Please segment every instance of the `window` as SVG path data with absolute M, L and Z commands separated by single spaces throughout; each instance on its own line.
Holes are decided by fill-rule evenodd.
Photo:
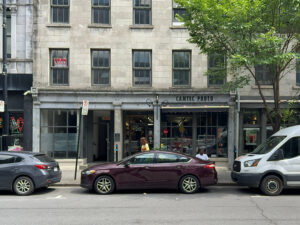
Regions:
M 189 51 L 173 51 L 173 85 L 176 86 L 189 86 L 190 84 L 191 62 L 191 52 Z
M 69 0 L 51 0 L 51 19 L 52 23 L 69 23 Z
M 110 24 L 110 0 L 92 0 L 92 23 L 95 24 Z
M 157 163 L 177 163 L 178 161 L 178 156 L 173 154 L 168 154 L 160 153 L 158 154 Z
M 296 59 L 296 85 L 300 86 L 300 59 Z
M 130 164 L 149 164 L 154 162 L 154 153 L 150 153 L 146 154 L 142 154 L 134 157 L 130 159 Z
M 191 159 L 183 156 L 182 156 L 178 156 L 178 162 L 187 162 Z
M 95 85 L 109 85 L 110 83 L 110 50 L 92 50 L 92 84 Z
M 7 44 L 7 58 L 11 58 L 11 14 L 10 10 L 7 10 L 6 19 L 6 29 L 7 27 L 6 31 L 7 33 L 6 32 Z
M 134 25 L 150 25 L 151 23 L 151 0 L 133 0 L 134 2 L 133 10 L 134 12 Z
M 133 84 L 137 86 L 140 85 L 151 85 L 151 61 L 151 51 L 139 51 L 135 50 L 134 52 L 133 50 Z
M 287 141 L 281 148 L 282 150 L 283 148 L 284 158 L 285 159 L 293 158 L 299 156 L 300 156 L 300 137 L 294 137 Z
M 10 164 L 15 162 L 15 157 L 10 155 L 0 155 L 0 164 Z
M 178 17 L 175 15 L 178 15 L 182 17 L 186 14 L 186 10 L 185 8 L 181 8 L 178 4 L 179 3 L 175 3 L 173 0 L 173 20 L 172 18 L 173 24 L 178 25 L 183 25 L 183 23 L 179 21 L 176 17 Z
M 272 83 L 271 69 L 269 65 L 258 65 L 256 66 L 255 67 L 255 74 L 258 82 L 262 85 L 271 85 Z
M 69 50 L 57 49 L 55 50 L 50 50 L 51 60 L 51 84 L 54 85 L 68 85 L 69 83 Z
M 220 55 L 216 54 L 214 55 L 209 55 L 208 58 L 208 86 L 220 86 L 224 84 L 225 84 L 226 78 L 226 58 L 224 55 Z

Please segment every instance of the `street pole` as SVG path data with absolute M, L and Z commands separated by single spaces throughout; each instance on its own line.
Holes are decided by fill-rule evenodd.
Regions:
M 3 131 L 2 135 L 6 137 L 9 133 L 9 120 L 8 109 L 7 104 L 8 106 L 7 87 L 7 38 L 6 33 L 7 35 L 6 20 L 6 16 L 7 12 L 6 11 L 7 9 L 6 4 L 6 0 L 3 0 L 3 6 L 2 4 L 3 10 L 3 26 L 2 24 L 3 30 L 3 74 L 4 78 L 3 87 L 3 99 L 4 103 L 3 124 Z

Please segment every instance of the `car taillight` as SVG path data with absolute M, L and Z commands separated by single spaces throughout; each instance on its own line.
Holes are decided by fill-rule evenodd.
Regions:
M 37 168 L 43 170 L 41 169 L 46 169 L 50 168 L 46 165 L 39 164 L 34 166 L 37 167 Z
M 215 164 L 208 164 L 204 166 L 206 167 L 204 168 L 215 168 Z

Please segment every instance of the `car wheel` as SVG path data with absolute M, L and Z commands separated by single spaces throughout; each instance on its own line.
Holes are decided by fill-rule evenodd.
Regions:
M 94 184 L 94 190 L 99 194 L 109 194 L 113 192 L 115 187 L 115 185 L 114 181 L 111 177 L 107 176 L 104 175 L 97 178 Z
M 30 195 L 34 190 L 34 186 L 33 182 L 29 177 L 23 176 L 16 179 L 13 185 L 13 189 L 14 191 L 17 195 L 21 195 L 25 196 L 26 195 Z
M 283 183 L 281 179 L 277 176 L 273 175 L 268 175 L 270 176 L 266 176 L 262 181 L 260 185 L 260 188 L 263 193 L 270 196 L 274 196 L 279 195 L 282 191 L 283 187 Z
M 195 176 L 191 175 L 187 175 L 181 178 L 179 185 L 180 190 L 184 193 L 188 193 L 189 194 L 194 193 L 198 191 L 200 187 L 199 181 Z

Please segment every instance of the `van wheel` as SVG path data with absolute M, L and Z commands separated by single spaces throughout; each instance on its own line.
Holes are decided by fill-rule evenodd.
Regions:
M 279 195 L 282 191 L 283 187 L 283 183 L 281 179 L 277 176 L 273 175 L 268 175 L 270 176 L 266 176 L 262 181 L 260 185 L 260 188 L 263 193 L 270 196 L 275 196 Z
M 13 185 L 13 189 L 14 191 L 17 195 L 21 195 L 25 196 L 26 195 L 30 195 L 34 190 L 34 186 L 33 182 L 29 177 L 23 176 L 16 179 Z

